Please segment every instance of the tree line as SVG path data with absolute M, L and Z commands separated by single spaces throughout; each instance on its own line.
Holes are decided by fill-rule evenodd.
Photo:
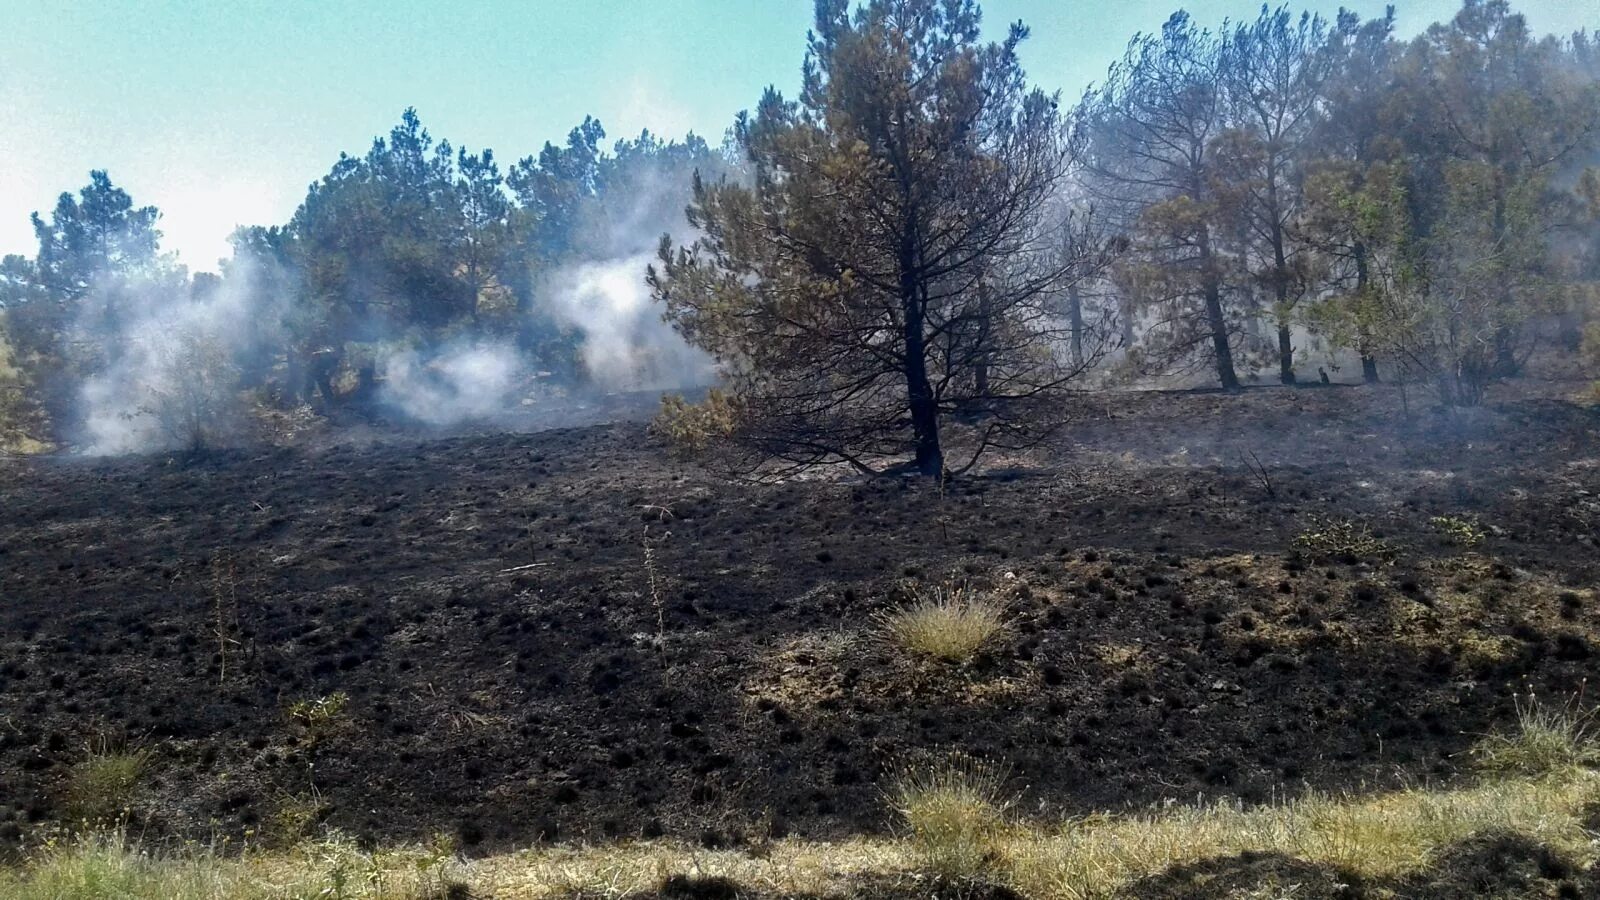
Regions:
M 1367 22 L 1343 11 L 1331 21 L 1282 8 L 1264 10 L 1257 20 L 1212 32 L 1176 15 L 1159 34 L 1139 37 L 1078 111 L 1085 138 L 1081 190 L 1100 201 L 1110 226 L 1131 237 L 1131 253 L 1115 273 L 1128 315 L 1150 323 L 1143 350 L 1159 365 L 1186 356 L 1205 360 L 1224 388 L 1239 385 L 1239 351 L 1272 357 L 1284 384 L 1298 380 L 1294 328 L 1300 325 L 1359 355 L 1365 380 L 1378 381 L 1382 369 L 1435 383 L 1448 403 L 1476 404 L 1488 382 L 1517 373 L 1550 322 L 1559 323 L 1558 340 L 1576 350 L 1597 266 L 1592 168 L 1600 159 L 1600 49 L 1588 36 L 1536 39 L 1503 1 L 1470 0 L 1454 18 L 1405 43 L 1393 37 L 1393 14 Z M 1252 340 L 1263 324 L 1276 340 Z
M 647 222 L 675 220 L 645 278 L 661 312 L 685 340 L 716 358 L 720 382 L 703 402 L 669 401 L 656 427 L 690 445 L 724 444 L 756 467 L 842 462 L 870 472 L 899 461 L 925 476 L 963 470 L 990 449 L 1025 447 L 1052 431 L 1067 393 L 1155 374 L 1206 373 L 1221 389 L 1237 389 L 1264 371 L 1291 385 L 1351 358 L 1365 380 L 1428 384 L 1446 405 L 1476 405 L 1495 381 L 1519 374 L 1539 348 L 1600 357 L 1600 174 L 1600 45 L 1588 34 L 1539 38 L 1504 0 L 1468 0 L 1454 17 L 1409 40 L 1395 36 L 1392 17 L 1322 16 L 1264 7 L 1257 18 L 1206 29 L 1180 11 L 1155 34 L 1141 34 L 1074 106 L 1028 82 L 1018 52 L 1030 32 L 1020 22 L 986 42 L 977 0 L 818 0 L 796 97 L 769 88 L 715 151 L 699 138 L 664 143 L 648 135 L 601 152 L 602 129 L 592 120 L 501 174 L 496 157 L 433 142 L 412 111 L 363 157 L 342 157 L 285 226 L 241 230 L 222 280 L 243 280 L 277 317 L 259 358 L 240 361 L 244 386 L 279 379 L 281 397 L 334 403 L 382 377 L 349 349 L 399 334 L 423 345 L 463 333 L 508 334 L 538 366 L 581 379 L 582 331 L 550 313 L 544 276 L 638 222 L 637 197 L 661 198 Z M 71 339 L 74 328 L 118 316 L 123 281 L 172 278 L 160 262 L 155 210 L 140 209 L 101 174 L 36 225 L 39 255 L 5 260 L 0 287 L 12 357 L 51 421 L 71 404 L 51 398 L 52 377 L 95 365 L 117 349 Z M 166 288 L 202 292 L 219 286 L 199 277 Z
M 191 273 L 161 249 L 160 210 L 137 204 L 101 170 L 78 193 L 63 193 L 49 215 L 32 214 L 38 249 L 35 257 L 7 256 L 0 264 L 0 326 L 14 371 L 8 421 L 64 442 L 73 441 L 85 383 L 97 374 L 111 371 L 137 340 L 126 325 L 131 318 L 225 295 L 249 310 L 243 322 L 229 322 L 253 334 L 228 336 L 228 360 L 237 388 L 266 405 L 349 404 L 371 393 L 383 354 L 401 348 L 428 348 L 464 338 L 507 341 L 563 383 L 584 382 L 582 324 L 553 313 L 555 286 L 546 277 L 578 262 L 647 250 L 666 223 L 680 220 L 692 172 L 718 172 L 722 155 L 693 134 L 674 142 L 649 133 L 605 147 L 605 129 L 590 117 L 565 139 L 503 168 L 492 150 L 471 151 L 434 138 L 410 108 L 392 130 L 359 156 L 344 155 L 312 186 L 288 224 L 239 228 L 219 274 Z
M 1595 319 L 1600 250 L 1596 164 L 1600 159 L 1600 48 L 1587 34 L 1537 39 L 1503 0 L 1468 0 L 1455 17 L 1406 42 L 1393 36 L 1393 12 L 1373 21 L 1264 8 L 1255 20 L 1206 30 L 1180 11 L 1156 34 L 1141 34 L 1069 113 L 1055 97 L 1027 87 L 1016 52 L 1028 30 L 1017 24 L 1002 42 L 981 43 L 976 2 L 820 2 L 797 101 L 770 90 L 734 132 L 754 176 L 744 183 L 698 181 L 690 214 L 704 235 L 687 248 L 664 247 L 651 284 L 673 322 L 725 364 L 726 388 L 698 407 L 669 405 L 668 433 L 728 438 L 760 460 L 806 465 L 829 459 L 862 467 L 909 451 L 914 469 L 929 476 L 970 465 L 986 448 L 1027 445 L 1058 425 L 1061 395 L 1112 354 L 1127 375 L 1208 369 L 1222 389 L 1235 390 L 1260 367 L 1273 366 L 1283 384 L 1299 382 L 1308 342 L 1357 356 L 1365 380 L 1427 381 L 1447 405 L 1476 405 L 1493 381 L 1517 374 L 1540 343 L 1575 352 Z M 972 424 L 967 459 L 947 465 L 939 430 L 945 421 Z

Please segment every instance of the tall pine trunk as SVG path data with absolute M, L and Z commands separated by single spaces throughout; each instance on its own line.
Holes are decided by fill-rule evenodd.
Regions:
M 945 470 L 940 439 L 938 407 L 931 381 L 927 373 L 925 323 L 925 307 L 920 284 L 916 274 L 916 257 L 912 241 L 908 238 L 902 245 L 900 292 L 904 324 L 904 357 L 903 364 L 915 451 L 915 467 L 920 475 L 941 479 Z
M 1073 283 L 1068 290 L 1068 303 L 1071 357 L 1074 367 L 1081 367 L 1084 363 L 1083 340 L 1083 322 L 1081 297 L 1077 283 Z
M 1380 379 L 1377 362 L 1371 351 L 1371 338 L 1368 327 L 1358 317 L 1357 351 L 1360 355 L 1364 382 L 1368 384 L 1378 384 Z M 1353 249 L 1357 270 L 1356 294 L 1359 302 L 1365 302 L 1370 278 L 1366 245 L 1358 242 Z
M 1517 335 L 1513 327 L 1502 319 L 1494 333 L 1495 361 L 1493 374 L 1498 377 L 1512 377 L 1518 374 L 1521 368 L 1516 356 Z M 1509 316 L 1515 307 L 1515 298 L 1502 273 L 1497 271 L 1497 302 L 1502 316 Z M 1493 226 L 1497 245 L 1504 246 L 1508 229 L 1504 199 L 1498 199 L 1495 206 Z M 1500 188 L 1503 197 L 1504 188 Z
M 1278 218 L 1278 195 L 1276 179 L 1272 177 L 1269 181 L 1269 209 L 1273 217 L 1271 237 L 1274 256 L 1273 280 L 1277 306 L 1275 312 L 1278 319 L 1278 345 L 1280 364 L 1280 382 L 1285 385 L 1296 384 L 1292 335 L 1287 319 L 1289 313 L 1288 304 L 1289 275 L 1282 227 Z
M 1293 357 L 1294 353 L 1291 328 L 1287 323 L 1279 322 L 1278 327 L 1278 344 L 1280 363 L 1280 382 L 1285 385 L 1294 385 L 1297 381 L 1293 366 Z
M 1228 336 L 1226 320 L 1222 306 L 1220 278 L 1210 242 L 1208 229 L 1202 226 L 1199 235 L 1200 262 L 1202 269 L 1202 285 L 1207 323 L 1212 341 L 1215 368 L 1222 388 L 1229 391 L 1239 390 L 1240 384 L 1235 369 Z

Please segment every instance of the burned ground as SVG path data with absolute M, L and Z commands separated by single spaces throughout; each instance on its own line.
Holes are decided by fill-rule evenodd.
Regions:
M 880 785 L 889 766 L 952 746 L 1004 761 L 1027 814 L 1058 815 L 1200 795 L 1258 800 L 1307 788 L 1362 789 L 1459 775 L 1475 737 L 1511 724 L 1515 691 L 1570 696 L 1599 670 L 1600 413 L 1556 399 L 1546 386 L 1523 385 L 1472 415 L 1404 414 L 1391 388 L 1263 389 L 1237 394 L 1147 394 L 1087 397 L 1054 445 L 949 486 L 827 475 L 754 486 L 676 462 L 636 422 L 548 432 L 236 453 L 206 460 L 11 461 L 0 472 L 0 834 L 9 841 L 63 816 L 63 780 L 88 747 L 127 744 L 152 751 L 148 788 L 130 813 L 146 835 L 263 834 L 320 820 L 372 839 L 420 838 L 444 828 L 475 851 L 536 841 L 669 834 L 721 845 L 783 832 L 825 837 L 888 827 Z M 967 669 L 908 662 L 880 637 L 874 618 L 931 582 L 963 580 L 1003 598 L 1010 624 L 1003 639 Z M 1296 545 L 1344 523 L 1371 537 L 1364 548 Z M 1474 547 L 1433 519 L 1476 520 L 1486 534 Z M 294 704 L 345 694 L 320 717 Z

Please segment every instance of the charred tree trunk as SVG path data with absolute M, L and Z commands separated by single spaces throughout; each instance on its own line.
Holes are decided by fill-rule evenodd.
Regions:
M 1230 391 L 1239 390 L 1240 384 L 1234 366 L 1221 297 L 1221 285 L 1207 230 L 1202 226 L 1199 237 L 1200 261 L 1202 269 L 1202 286 L 1207 322 L 1212 342 L 1215 366 L 1222 389 Z
M 1205 288 L 1205 301 L 1208 323 L 1211 333 L 1216 368 L 1221 386 L 1224 390 L 1233 391 L 1238 390 L 1241 386 L 1234 367 L 1225 320 L 1221 304 L 1220 287 L 1213 278 L 1208 278 Z
M 1280 362 L 1280 382 L 1285 385 L 1294 385 L 1297 381 L 1293 366 L 1293 352 L 1292 335 L 1290 327 L 1285 323 L 1280 322 L 1278 326 L 1278 343 Z
M 286 407 L 294 406 L 306 400 L 307 388 L 307 381 L 299 349 L 291 345 L 286 351 L 286 369 L 285 378 L 279 402 Z
M 1069 317 L 1071 358 L 1075 367 L 1081 367 L 1084 363 L 1083 340 L 1083 326 L 1082 303 L 1078 286 L 1075 282 L 1068 288 L 1068 309 Z
M 1516 334 L 1513 328 L 1503 320 L 1494 333 L 1495 353 L 1494 376 L 1504 378 L 1518 375 L 1521 367 L 1516 355 Z M 1509 316 L 1515 305 L 1515 300 L 1509 285 L 1502 276 L 1496 276 L 1499 281 L 1497 301 L 1503 315 Z M 1494 220 L 1494 233 L 1499 243 L 1503 244 L 1507 228 L 1504 200 L 1496 202 Z
M 939 479 L 944 472 L 937 403 L 932 384 L 927 372 L 925 324 L 925 309 L 916 272 L 916 261 L 911 239 L 904 242 L 901 264 L 900 297 L 903 314 L 904 359 L 903 364 L 915 451 L 915 467 L 919 474 Z
M 1275 315 L 1278 321 L 1278 346 L 1280 362 L 1280 382 L 1285 385 L 1292 385 L 1296 383 L 1294 368 L 1294 350 L 1291 331 L 1287 319 L 1289 312 L 1289 273 L 1282 227 L 1278 217 L 1278 196 L 1276 180 L 1272 179 L 1269 183 L 1269 201 L 1273 219 L 1271 236 L 1274 258 L 1273 278 L 1276 303 Z
M 1363 378 L 1366 384 L 1378 384 L 1380 379 L 1376 358 L 1371 353 L 1371 337 L 1366 324 L 1358 324 L 1357 349 L 1361 359 Z M 1356 294 L 1359 302 L 1364 302 L 1369 288 L 1370 276 L 1367 258 L 1367 249 L 1363 243 L 1357 243 L 1354 248 L 1354 256 L 1357 272 Z
M 1376 384 L 1381 381 L 1375 357 L 1363 353 L 1361 360 L 1363 376 L 1364 381 L 1368 384 Z
M 1495 343 L 1495 360 L 1494 373 L 1496 377 L 1507 378 L 1516 376 L 1520 369 L 1520 364 L 1516 356 L 1516 344 L 1515 335 L 1511 327 L 1507 325 L 1501 325 L 1496 328 L 1494 339 Z
M 992 310 L 990 306 L 988 290 L 981 283 L 978 289 L 980 300 L 980 314 L 977 341 L 979 349 L 974 364 L 974 393 L 980 404 L 989 395 L 990 377 L 990 357 L 989 353 Z

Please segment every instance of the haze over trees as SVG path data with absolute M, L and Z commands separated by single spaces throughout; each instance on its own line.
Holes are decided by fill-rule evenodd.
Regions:
M 1066 392 L 1187 380 L 1233 390 L 1256 381 L 1361 380 L 1427 384 L 1446 405 L 1477 405 L 1496 381 L 1520 374 L 1541 349 L 1566 366 L 1592 365 L 1600 259 L 1600 55 L 1590 34 L 1541 38 L 1502 0 L 1468 0 L 1457 15 L 1408 40 L 1393 34 L 1393 18 L 1321 17 L 1281 7 L 1209 28 L 1178 12 L 1158 33 L 1141 35 L 1072 109 L 1026 80 L 1017 55 L 1028 28 L 984 32 L 975 0 L 819 0 L 796 98 L 769 88 L 716 149 L 694 135 L 670 142 L 648 133 L 610 146 L 594 118 L 518 161 L 433 137 L 413 109 L 361 156 L 341 156 L 286 224 L 241 229 L 219 276 L 192 276 L 161 252 L 158 210 L 140 206 L 101 171 L 34 221 L 38 252 L 0 263 L 0 327 L 7 343 L 0 398 L 7 430 L 102 452 L 228 442 L 251 417 L 307 407 L 330 419 L 382 410 L 432 425 L 496 418 L 531 392 L 718 386 L 704 402 L 672 401 L 662 429 L 695 445 L 726 444 L 752 465 L 802 466 L 835 461 L 878 472 L 902 460 L 924 476 L 964 469 L 989 449 L 1026 447 L 1052 431 Z
M 603 150 L 604 129 L 592 118 L 573 130 L 566 143 L 516 161 L 504 175 L 493 151 L 460 149 L 431 135 L 413 109 L 362 156 L 341 156 L 285 225 L 240 228 L 219 276 L 189 273 L 160 249 L 159 210 L 138 206 L 101 171 L 78 195 L 65 194 L 49 217 L 34 216 L 40 244 L 36 258 L 8 257 L 0 271 L 0 302 L 11 359 L 25 385 L 13 422 L 25 417 L 41 438 L 106 451 L 224 441 L 220 426 L 254 408 L 291 408 L 308 403 L 323 412 L 369 408 L 389 389 L 406 416 L 446 422 L 499 409 L 507 397 L 491 396 L 474 407 L 473 395 L 507 393 L 512 372 L 568 386 L 675 386 L 685 359 L 659 351 L 671 333 L 649 312 L 641 262 L 665 230 L 679 229 L 693 171 L 719 172 L 722 161 L 699 137 L 670 142 L 646 133 Z M 177 358 L 208 360 L 223 368 L 202 373 L 207 380 L 232 379 L 203 426 L 191 417 L 181 440 L 172 440 L 162 398 L 184 390 L 173 379 L 194 368 L 162 363 Z M 586 266 L 604 277 L 577 297 L 573 272 Z M 613 278 L 607 268 L 626 264 L 626 274 Z

